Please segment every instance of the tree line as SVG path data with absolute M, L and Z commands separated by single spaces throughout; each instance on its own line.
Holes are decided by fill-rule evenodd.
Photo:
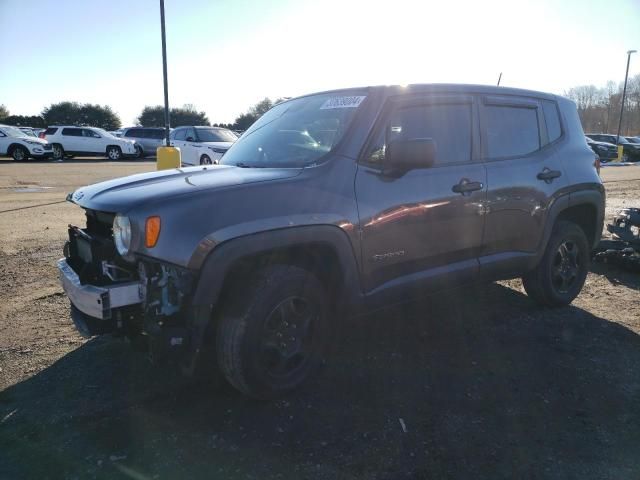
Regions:
M 623 88 L 623 82 L 617 84 L 613 81 L 608 81 L 605 86 L 585 85 L 574 87 L 564 92 L 564 96 L 573 100 L 576 104 L 584 131 L 588 133 L 604 133 L 617 134 L 618 125 L 620 116 Z M 622 136 L 640 135 L 640 73 L 628 79 L 621 133 Z
M 51 105 L 44 109 L 39 116 L 12 115 L 4 105 L 0 105 L 0 123 L 19 126 L 28 126 L 40 128 L 56 124 L 78 124 L 95 126 L 109 130 L 114 130 L 123 126 L 120 118 L 109 106 L 65 101 Z M 577 86 L 565 91 L 564 95 L 576 103 L 584 131 L 591 133 L 617 133 L 622 96 L 623 84 L 610 81 L 605 86 L 585 85 Z M 628 81 L 621 135 L 640 135 L 640 74 L 630 78 Z M 269 98 L 265 98 L 237 117 L 233 123 L 215 123 L 212 125 L 238 130 L 245 130 L 271 107 L 287 98 L 279 98 L 274 101 Z M 181 107 L 171 109 L 171 126 L 176 127 L 186 125 L 211 125 L 207 115 L 191 104 L 186 104 Z M 137 125 L 149 127 L 164 127 L 164 109 L 162 105 L 144 107 L 137 119 Z
M 17 126 L 28 126 L 36 128 L 44 128 L 50 125 L 88 125 L 109 130 L 116 130 L 122 126 L 121 118 L 108 106 L 95 104 L 64 101 L 44 108 L 40 115 L 33 116 L 17 115 L 11 114 L 5 106 L 0 104 L 0 123 Z M 193 104 L 186 104 L 181 107 L 171 108 L 170 113 L 171 126 L 176 127 L 188 125 L 201 126 L 209 126 L 210 122 L 204 111 L 198 111 Z M 212 125 L 238 130 L 245 130 L 274 105 L 286 99 L 280 98 L 274 101 L 268 98 L 264 98 L 246 112 L 239 115 L 233 123 Z M 138 126 L 153 127 L 164 127 L 164 106 L 158 105 L 156 106 L 145 106 L 136 120 Z

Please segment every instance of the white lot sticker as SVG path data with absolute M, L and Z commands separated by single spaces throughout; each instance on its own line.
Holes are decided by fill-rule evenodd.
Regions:
M 327 99 L 324 103 L 320 108 L 321 109 L 351 108 L 357 108 L 360 104 L 367 96 L 343 96 L 341 97 L 334 97 Z

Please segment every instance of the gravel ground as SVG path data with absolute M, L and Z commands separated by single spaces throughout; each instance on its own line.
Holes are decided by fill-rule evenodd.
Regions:
M 582 293 L 571 307 L 555 310 L 539 309 L 523 294 L 519 280 L 464 289 L 341 323 L 326 366 L 318 377 L 286 399 L 266 404 L 246 399 L 227 386 L 183 380 L 170 366 L 153 366 L 123 342 L 98 338 L 87 341 L 76 335 L 69 318 L 68 303 L 59 286 L 54 266 L 61 253 L 68 223 L 83 223 L 81 210 L 63 201 L 67 192 L 87 183 L 153 169 L 152 162 L 73 161 L 61 163 L 16 163 L 0 160 L 0 478 L 254 478 L 320 479 L 489 478 L 619 479 L 640 477 L 640 278 L 608 266 L 594 265 Z M 603 168 L 608 195 L 608 217 L 620 206 L 640 205 L 640 166 Z

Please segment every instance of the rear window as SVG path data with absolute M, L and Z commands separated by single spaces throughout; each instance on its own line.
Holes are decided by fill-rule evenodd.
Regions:
M 56 133 L 58 129 L 59 128 L 55 128 L 49 127 L 44 132 L 45 135 L 52 135 Z
M 65 136 L 83 136 L 82 129 L 78 128 L 63 128 L 61 133 Z
M 545 120 L 548 136 L 549 144 L 560 138 L 561 134 L 561 126 L 560 122 L 559 113 L 555 102 L 547 100 L 543 100 L 542 103 Z
M 486 123 L 487 147 L 488 158 L 497 158 L 523 156 L 532 153 L 540 148 L 537 108 L 495 105 L 488 105 L 484 107 Z

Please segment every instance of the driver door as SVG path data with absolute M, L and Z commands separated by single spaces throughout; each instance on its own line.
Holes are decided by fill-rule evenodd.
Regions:
M 355 185 L 361 228 L 363 276 L 368 292 L 385 290 L 389 288 L 404 297 L 424 291 L 423 287 L 442 286 L 475 276 L 479 271 L 478 255 L 481 249 L 484 221 L 484 204 L 487 190 L 486 169 L 479 159 L 479 139 L 476 102 L 472 96 L 441 96 L 402 97 L 389 101 L 358 169 Z M 386 144 L 401 137 L 406 139 L 417 138 L 430 138 L 435 142 L 436 154 L 433 166 L 388 174 L 385 156 Z
M 198 165 L 199 161 L 198 154 L 200 145 L 197 140 L 195 129 L 191 127 L 185 128 L 185 141 L 183 142 L 182 153 L 182 161 L 190 165 Z

